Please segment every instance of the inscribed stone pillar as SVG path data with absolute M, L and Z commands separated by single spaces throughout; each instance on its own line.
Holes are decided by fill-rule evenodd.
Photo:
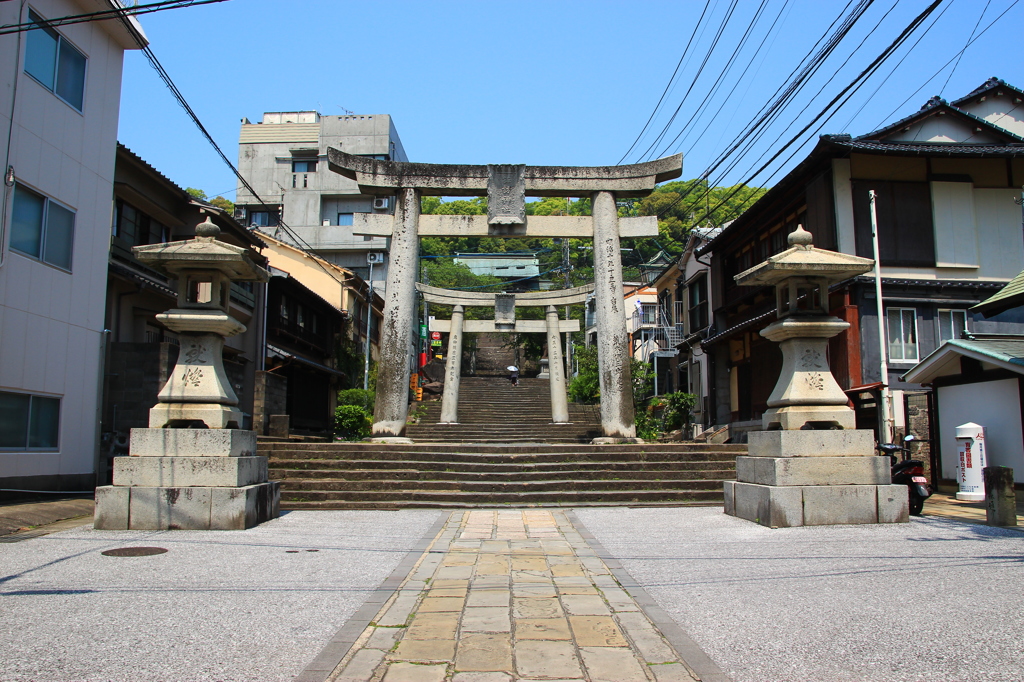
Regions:
M 592 214 L 594 233 L 594 262 L 597 335 L 602 428 L 606 437 L 636 438 L 634 409 L 632 401 L 632 383 L 629 348 L 624 307 L 621 259 L 617 209 L 614 193 L 608 191 L 594 192 Z
M 405 431 L 408 408 L 408 397 L 410 373 L 410 350 L 413 338 L 416 303 L 416 282 L 418 278 L 418 224 L 420 212 L 420 198 L 418 189 L 398 189 L 383 313 L 373 429 L 373 437 L 402 437 Z
M 556 306 L 548 305 L 546 309 L 546 322 L 548 353 L 548 364 L 551 406 L 553 423 L 569 423 L 569 418 L 566 391 L 565 372 L 563 366 L 559 327 L 560 323 Z
M 464 307 L 460 305 L 455 305 L 452 312 L 448 346 L 448 355 L 446 363 L 446 371 L 441 411 L 440 423 L 446 423 L 453 424 L 458 423 L 458 406 L 461 366 Z

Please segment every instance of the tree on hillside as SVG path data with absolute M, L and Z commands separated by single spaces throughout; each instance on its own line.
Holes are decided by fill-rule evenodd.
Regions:
M 224 197 L 219 195 L 210 199 L 204 190 L 192 187 L 188 187 L 184 190 L 195 199 L 205 202 L 222 209 L 230 215 L 234 213 L 234 203 Z
M 698 220 L 705 226 L 718 226 L 735 219 L 768 190 L 762 188 L 745 186 L 715 187 L 709 189 L 706 179 L 694 179 L 667 183 L 658 186 L 652 194 L 640 201 L 637 210 L 640 215 L 659 215 L 659 240 L 665 249 L 679 254 L 682 250 L 690 231 L 695 227 Z

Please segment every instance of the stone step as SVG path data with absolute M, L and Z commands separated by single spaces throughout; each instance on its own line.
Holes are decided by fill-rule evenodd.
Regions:
M 346 503 L 357 502 L 372 503 L 423 502 L 439 504 L 458 503 L 486 503 L 512 505 L 544 503 L 578 504 L 582 502 L 614 502 L 618 503 L 657 502 L 683 502 L 711 504 L 721 504 L 723 496 L 722 490 L 675 490 L 669 489 L 633 490 L 609 490 L 518 492 L 493 492 L 487 493 L 448 491 L 295 491 L 284 489 L 281 495 L 282 509 L 298 509 L 292 505 L 299 502 L 331 502 Z
M 505 476 L 547 478 L 560 478 L 570 474 L 594 476 L 620 476 L 626 472 L 633 477 L 672 475 L 685 472 L 692 476 L 727 474 L 736 471 L 732 461 L 680 461 L 646 462 L 641 467 L 631 462 L 570 462 L 499 464 L 460 464 L 458 470 L 453 470 L 451 462 L 404 460 L 393 461 L 312 459 L 275 459 L 270 470 L 273 478 L 293 478 L 325 476 L 332 472 L 337 476 L 380 476 L 383 470 L 390 476 L 398 477 L 413 472 L 414 478 L 423 477 L 450 478 L 501 477 Z
M 391 510 L 423 508 L 460 509 L 498 508 L 503 509 L 526 508 L 595 507 L 670 507 L 707 506 L 720 503 L 720 501 L 682 499 L 662 501 L 645 499 L 628 502 L 589 500 L 578 500 L 566 502 L 526 502 L 448 501 L 345 501 L 331 500 L 309 501 L 291 501 L 281 506 L 289 510 L 341 510 L 358 509 Z
M 734 462 L 736 456 L 733 452 L 713 450 L 692 452 L 668 450 L 653 450 L 642 453 L 642 459 L 630 453 L 590 451 L 574 452 L 524 452 L 516 454 L 500 455 L 462 451 L 450 446 L 433 453 L 422 449 L 406 450 L 383 449 L 379 452 L 328 448 L 313 449 L 277 450 L 269 454 L 271 467 L 277 462 L 287 460 L 338 460 L 407 461 L 449 463 L 457 463 L 463 466 L 476 465 L 523 467 L 540 463 L 549 465 L 580 464 L 605 464 L 613 462 L 626 463 L 641 469 L 649 463 L 684 461 L 704 462 L 725 461 Z
M 381 493 L 398 491 L 402 493 L 451 491 L 470 493 L 523 494 L 549 492 L 564 492 L 595 491 L 610 492 L 660 490 L 693 490 L 712 491 L 722 495 L 721 482 L 707 479 L 658 479 L 654 480 L 636 479 L 597 479 L 567 479 L 544 481 L 454 481 L 432 480 L 341 480 L 332 478 L 319 480 L 289 479 L 281 481 L 288 493 L 309 492 L 332 492 Z
M 568 480 L 581 476 L 582 472 L 563 469 L 547 471 L 505 472 L 476 471 L 472 472 L 440 472 L 434 469 L 408 469 L 374 468 L 370 469 L 324 468 L 295 468 L 281 467 L 270 469 L 270 476 L 275 480 L 298 481 L 302 480 L 369 481 L 381 480 L 382 475 L 386 473 L 388 481 L 414 481 L 477 482 L 481 481 L 503 483 Z M 681 468 L 677 467 L 646 471 L 626 470 L 589 470 L 585 471 L 588 480 L 713 480 L 729 477 L 735 470 L 717 469 Z

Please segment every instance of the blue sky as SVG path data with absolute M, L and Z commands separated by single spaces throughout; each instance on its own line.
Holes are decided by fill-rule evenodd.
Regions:
M 410 160 L 437 163 L 524 163 L 534 165 L 602 165 L 618 163 L 643 128 L 676 67 L 706 5 L 705 0 L 665 2 L 347 2 L 340 0 L 232 0 L 222 3 L 149 14 L 140 18 L 158 58 L 228 157 L 236 161 L 240 118 L 258 121 L 264 111 L 317 110 L 324 114 L 391 114 Z M 756 24 L 760 0 L 738 0 L 699 77 L 699 68 L 731 6 L 731 0 L 711 0 L 675 83 L 651 129 L 657 134 L 693 84 L 667 136 L 648 155 L 684 151 L 684 178 L 699 176 L 765 104 L 848 4 L 831 0 L 767 0 Z M 912 37 L 819 131 L 863 134 L 919 108 L 932 94 L 955 100 L 994 75 L 1022 88 L 1024 48 L 1018 37 L 1024 14 L 1021 0 L 944 0 Z M 126 53 L 119 130 L 123 142 L 177 183 L 233 198 L 236 181 L 171 96 L 141 53 Z M 745 180 L 760 155 L 771 152 L 818 112 L 930 4 L 929 0 L 875 0 L 792 104 L 732 170 L 711 175 L 723 185 Z M 803 157 L 814 139 L 814 126 L 791 161 L 787 152 L 753 183 L 768 185 Z M 953 65 L 933 74 L 966 44 L 984 9 L 979 33 L 1002 13 L 1003 17 L 967 50 L 944 87 Z M 748 27 L 751 35 L 726 76 L 720 75 Z M 655 138 L 650 133 L 624 162 L 636 162 Z M 689 122 L 691 126 L 674 145 L 668 144 Z

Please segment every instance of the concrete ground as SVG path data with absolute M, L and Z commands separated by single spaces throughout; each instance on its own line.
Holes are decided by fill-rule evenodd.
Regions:
M 909 524 L 769 529 L 722 514 L 717 508 L 674 509 L 577 509 L 579 519 L 652 597 L 735 682 L 878 681 L 1024 681 L 1024 532 L 929 516 L 913 518 Z
M 0 546 L 0 680 L 43 682 L 270 681 L 294 679 L 386 578 L 437 519 L 441 512 L 425 510 L 389 512 L 367 511 L 293 512 L 248 531 L 94 531 L 90 525 Z M 164 554 L 140 557 L 103 556 L 102 550 L 136 546 L 167 548 Z
M 684 678 L 688 665 L 706 682 L 867 681 L 942 680 L 1024 680 L 1024 531 L 979 526 L 977 509 L 956 508 L 957 519 L 929 515 L 904 525 L 768 529 L 721 514 L 721 508 L 620 508 L 483 512 L 399 511 L 292 512 L 259 528 L 237 532 L 94 531 L 87 526 L 0 544 L 0 681 L 298 680 L 359 679 L 344 668 L 358 656 L 387 681 L 441 679 L 481 682 L 551 678 L 556 669 L 544 670 L 545 653 L 575 680 L 620 682 L 640 669 L 648 680 Z M 439 630 L 462 627 L 450 659 L 426 660 L 406 652 L 444 642 Z M 103 557 L 103 549 L 152 545 L 169 551 L 148 557 Z M 463 649 L 503 668 L 455 673 Z M 516 604 L 517 581 L 524 588 L 537 603 Z M 520 606 L 548 608 L 536 616 Z M 685 664 L 674 664 L 669 645 Z

